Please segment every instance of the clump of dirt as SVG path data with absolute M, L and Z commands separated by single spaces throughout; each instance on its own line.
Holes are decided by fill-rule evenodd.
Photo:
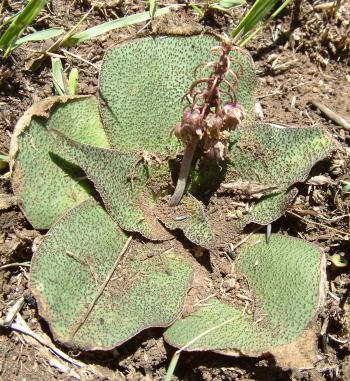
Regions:
M 296 51 L 308 51 L 311 59 L 324 67 L 328 64 L 330 59 L 344 59 L 344 62 L 349 62 L 350 46 L 350 2 L 347 0 L 341 1 L 327 2 L 315 4 L 316 3 L 299 2 L 301 9 L 300 16 L 298 19 L 298 26 L 289 37 L 289 43 L 291 48 Z

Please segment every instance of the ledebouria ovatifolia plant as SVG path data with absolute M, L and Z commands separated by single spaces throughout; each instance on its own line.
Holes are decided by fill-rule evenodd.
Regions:
M 202 266 L 191 253 L 199 247 L 205 248 L 208 258 L 228 249 L 227 244 L 251 222 L 264 225 L 280 218 L 297 193 L 296 183 L 306 179 L 314 163 L 326 157 L 336 146 L 331 136 L 320 127 L 287 127 L 255 121 L 253 116 L 255 79 L 253 62 L 248 52 L 236 47 L 226 38 L 203 34 L 183 37 L 165 36 L 127 40 L 106 52 L 100 74 L 100 99 L 89 96 L 64 96 L 48 98 L 32 106 L 17 123 L 11 146 L 12 186 L 28 219 L 35 228 L 49 231 L 32 258 L 30 287 L 38 303 L 39 313 L 49 324 L 55 339 L 68 346 L 85 350 L 114 348 L 148 327 L 168 327 L 164 338 L 177 348 L 198 337 L 186 350 L 210 350 L 233 355 L 250 355 L 273 354 L 280 365 L 299 368 L 311 366 L 315 357 L 314 319 L 322 303 L 324 291 L 324 256 L 317 247 L 293 237 L 273 235 L 268 243 L 263 235 L 253 234 L 238 251 L 234 276 L 238 279 L 247 279 L 255 313 L 248 315 L 231 299 L 212 286 L 205 289 L 204 304 L 195 298 L 203 290 L 199 280 L 211 277 L 210 269 Z M 234 217 L 224 215 L 228 209 Z M 236 209 L 243 203 L 243 212 Z M 214 329 L 219 322 L 221 329 Z

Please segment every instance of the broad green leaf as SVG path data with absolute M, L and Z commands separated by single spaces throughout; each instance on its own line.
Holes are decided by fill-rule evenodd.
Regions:
M 64 136 L 56 131 L 51 131 L 58 141 L 57 146 L 54 152 L 78 166 L 82 168 L 86 175 L 94 184 L 96 189 L 99 193 L 110 215 L 118 224 L 122 229 L 132 232 L 139 232 L 145 237 L 155 240 L 164 240 L 173 238 L 160 223 L 156 220 L 153 210 L 155 206 L 152 200 L 152 196 L 147 188 L 147 173 L 141 159 L 140 155 L 133 153 L 122 153 L 115 150 L 99 148 L 94 146 L 81 144 Z
M 31 271 L 31 290 L 37 300 L 40 314 L 48 321 L 54 337 L 63 344 L 84 350 L 101 349 L 110 349 L 124 342 L 145 328 L 167 326 L 171 324 L 181 311 L 185 296 L 192 280 L 192 267 L 182 259 L 180 253 L 173 249 L 165 251 L 154 245 L 138 243 L 121 231 L 100 205 L 95 201 L 90 199 L 67 212 L 51 229 L 33 257 Z
M 168 229 L 173 230 L 179 229 L 183 231 L 185 237 L 195 244 L 210 250 L 214 243 L 214 238 L 206 215 L 205 214 L 203 204 L 191 195 L 185 195 L 178 206 L 174 207 L 170 207 L 167 200 L 161 200 L 158 205 L 157 217 Z
M 181 229 L 188 240 L 198 245 L 208 249 L 212 247 L 214 242 L 213 234 L 205 212 L 203 204 L 191 195 L 185 195 L 180 204 L 176 207 L 170 207 L 167 200 L 161 200 L 158 205 L 157 217 L 168 229 L 172 230 Z
M 38 229 L 48 229 L 54 221 L 68 209 L 88 198 L 91 190 L 87 183 L 83 172 L 77 167 L 51 154 L 54 144 L 52 137 L 48 132 L 48 128 L 54 128 L 81 142 L 90 143 L 99 146 L 108 147 L 108 142 L 101 125 L 97 101 L 91 97 L 53 97 L 40 102 L 29 109 L 17 123 L 11 143 L 10 155 L 12 171 L 12 185 L 15 195 L 19 197 L 23 211 L 34 227 Z
M 217 59 L 217 56 L 211 55 L 210 48 L 221 44 L 215 37 L 207 35 L 199 35 L 184 37 L 161 37 L 143 38 L 126 41 L 111 49 L 107 52 L 102 65 L 100 76 L 100 91 L 103 102 L 101 106 L 101 115 L 108 135 L 113 147 L 124 152 L 139 149 L 156 153 L 174 153 L 179 144 L 176 138 L 171 136 L 171 131 L 181 119 L 183 110 L 186 102 L 180 102 L 195 78 L 194 71 L 200 65 Z M 246 119 L 250 118 L 254 105 L 253 94 L 256 80 L 252 60 L 249 54 L 243 50 L 233 49 L 232 56 L 234 60 L 233 67 L 240 79 L 236 92 L 238 101 L 244 105 L 247 114 Z M 208 70 L 197 69 L 197 77 L 204 77 L 208 74 Z
M 241 249 L 235 266 L 236 272 L 246 279 L 251 293 L 253 315 L 246 315 L 241 308 L 215 298 L 209 300 L 193 314 L 178 321 L 165 332 L 165 340 L 176 347 L 182 347 L 197 338 L 186 350 L 212 350 L 222 353 L 234 355 L 245 354 L 257 356 L 268 353 L 273 354 L 281 366 L 307 368 L 316 358 L 315 336 L 311 341 L 308 333 L 320 305 L 323 301 L 325 290 L 324 256 L 317 247 L 296 238 L 274 235 L 267 244 L 264 235 L 254 235 Z M 210 331 L 211 328 L 222 323 L 220 329 Z
M 266 225 L 280 218 L 287 209 L 292 203 L 298 192 L 297 188 L 292 188 L 285 191 L 278 193 L 265 196 L 254 203 L 251 208 L 251 211 L 243 216 L 241 219 L 233 223 L 233 227 L 239 230 L 243 229 L 248 223 L 255 223 L 261 225 Z
M 218 163 L 207 160 L 202 160 L 197 171 L 193 171 L 190 191 L 195 195 L 202 194 L 206 192 L 213 192 L 223 184 L 234 184 L 239 181 L 271 187 L 270 193 L 258 199 L 253 199 L 250 203 L 251 210 L 240 219 L 235 221 L 232 225 L 236 230 L 240 230 L 250 222 L 265 225 L 279 218 L 289 206 L 298 192 L 293 185 L 306 179 L 313 165 L 327 156 L 337 146 L 329 133 L 318 127 L 299 128 L 295 127 L 287 127 L 271 124 L 262 124 L 251 122 L 240 125 L 231 135 L 231 145 L 229 155 L 229 159 L 225 162 Z M 230 195 L 235 196 L 234 189 Z
M 288 127 L 272 124 L 254 124 L 240 126 L 231 137 L 232 147 L 230 154 L 230 164 L 225 181 L 232 181 L 236 178 L 245 181 L 259 182 L 263 184 L 275 185 L 282 191 L 294 183 L 305 180 L 314 164 L 325 157 L 336 147 L 332 136 L 319 127 Z

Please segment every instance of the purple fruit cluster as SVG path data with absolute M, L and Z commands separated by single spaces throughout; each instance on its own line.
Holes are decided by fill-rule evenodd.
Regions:
M 194 82 L 186 96 L 190 103 L 188 108 L 184 113 L 181 122 L 177 124 L 174 130 L 174 135 L 186 145 L 196 144 L 199 140 L 203 141 L 204 154 L 216 160 L 223 160 L 227 156 L 231 133 L 234 128 L 243 120 L 245 113 L 244 107 L 236 101 L 234 83 L 238 81 L 238 77 L 231 67 L 231 61 L 230 52 L 232 49 L 232 44 L 225 41 L 221 46 L 214 49 L 220 53 L 220 57 L 218 61 L 209 63 L 204 66 L 206 68 L 214 67 L 213 73 L 207 78 L 202 78 Z M 222 103 L 223 95 L 232 99 L 228 102 Z

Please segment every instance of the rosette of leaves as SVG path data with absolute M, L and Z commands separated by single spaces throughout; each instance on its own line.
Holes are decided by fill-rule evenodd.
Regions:
M 250 212 L 237 221 L 221 221 L 233 235 L 251 221 L 264 225 L 278 218 L 285 210 L 295 193 L 295 184 L 305 179 L 313 164 L 327 155 L 334 146 L 332 139 L 320 128 L 293 128 L 255 123 L 253 114 L 255 81 L 254 67 L 250 56 L 246 51 L 233 50 L 233 67 L 242 68 L 235 95 L 246 111 L 245 121 L 232 133 L 229 158 L 223 163 L 208 163 L 201 157 L 199 145 L 188 194 L 176 208 L 168 207 L 168 200 L 177 177 L 181 146 L 171 132 L 181 118 L 183 110 L 182 98 L 198 75 L 204 76 L 210 67 L 199 65 L 212 60 L 210 50 L 221 42 L 211 34 L 181 37 L 166 36 L 128 40 L 106 52 L 100 75 L 100 97 L 80 96 L 65 96 L 48 98 L 31 107 L 18 122 L 13 135 L 10 152 L 13 190 L 25 215 L 35 228 L 49 231 L 32 259 L 31 289 L 38 302 L 39 313 L 47 320 L 56 339 L 67 345 L 83 349 L 109 349 L 122 343 L 147 327 L 168 327 L 179 317 L 185 304 L 194 302 L 186 296 L 196 272 L 203 271 L 184 244 L 186 240 L 215 252 L 219 246 L 220 237 L 214 234 L 213 222 L 201 195 L 212 195 L 222 185 L 242 183 L 249 187 L 258 185 L 272 190 L 255 200 Z M 284 241 L 277 239 L 273 245 L 274 257 L 265 257 L 264 274 L 269 272 L 269 266 L 289 276 L 278 280 L 278 287 L 284 288 L 283 281 L 293 277 L 298 288 L 294 290 L 289 282 L 290 292 L 299 292 L 301 297 L 295 302 L 296 314 L 289 332 L 275 342 L 264 340 L 253 346 L 254 336 L 268 335 L 275 326 L 269 319 L 264 330 L 250 332 L 252 323 L 247 321 L 244 333 L 250 337 L 242 348 L 232 341 L 218 344 L 221 352 L 257 354 L 266 352 L 266 347 L 294 342 L 305 332 L 319 305 L 318 291 L 321 280 L 321 253 L 299 241 L 294 250 L 312 254 L 314 258 L 304 267 L 305 258 L 290 267 L 284 251 Z M 266 314 L 279 314 L 276 319 L 282 330 L 289 325 L 285 320 L 286 295 L 271 294 L 273 286 L 263 291 L 257 286 L 256 292 L 262 303 L 281 297 L 276 303 L 283 308 L 268 309 Z M 177 322 L 167 335 L 167 341 L 181 346 L 188 336 L 177 337 Z M 216 300 L 213 309 L 227 308 L 230 317 L 231 308 Z M 242 266 L 239 270 L 249 278 L 253 270 Z M 311 269 L 314 278 L 304 283 L 305 273 Z M 207 345 L 199 348 L 218 350 L 218 347 Z M 309 298 L 307 309 L 302 301 L 307 294 Z M 257 246 L 258 256 L 267 248 Z M 254 275 L 259 278 L 260 267 L 256 266 Z M 195 332 L 208 326 L 202 323 Z M 231 186 L 230 191 L 234 193 L 238 186 Z M 203 162 L 208 168 L 202 171 Z

